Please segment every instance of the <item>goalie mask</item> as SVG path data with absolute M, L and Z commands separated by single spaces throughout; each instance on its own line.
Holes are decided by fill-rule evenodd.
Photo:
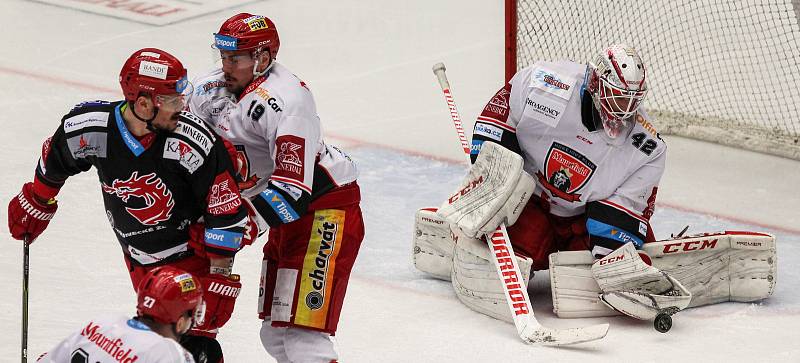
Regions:
M 608 46 L 589 62 L 587 75 L 588 79 L 588 90 L 591 94 L 595 108 L 600 116 L 600 125 L 608 136 L 613 139 L 625 134 L 632 128 L 634 117 L 648 91 L 645 67 L 639 55 L 635 49 L 623 44 Z

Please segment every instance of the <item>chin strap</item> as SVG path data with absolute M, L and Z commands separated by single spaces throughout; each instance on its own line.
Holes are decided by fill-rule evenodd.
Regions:
M 258 60 L 257 59 L 254 63 L 253 69 L 253 73 L 254 79 L 260 77 L 264 75 L 272 68 L 275 63 L 274 59 L 272 58 L 271 53 L 267 47 L 267 52 L 269 52 L 270 58 L 269 56 L 270 62 L 268 65 L 263 71 L 259 72 L 257 70 L 260 64 Z M 259 49 L 259 51 L 255 51 L 253 54 L 253 58 L 256 59 L 261 52 Z
M 154 120 L 157 115 L 159 111 L 159 107 L 154 107 L 154 111 L 153 117 L 147 119 L 139 116 L 135 110 L 135 103 L 126 102 L 121 111 L 124 112 L 124 108 L 125 108 L 130 104 L 131 111 L 134 117 L 141 121 L 146 123 L 146 127 L 148 131 L 155 132 L 159 132 L 159 130 L 152 125 L 152 121 Z

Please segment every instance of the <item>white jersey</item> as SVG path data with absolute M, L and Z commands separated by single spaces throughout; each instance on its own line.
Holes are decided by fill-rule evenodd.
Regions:
M 137 320 L 123 316 L 92 320 L 79 331 L 66 338 L 54 348 L 40 357 L 36 362 L 43 363 L 85 362 L 98 363 L 194 363 L 192 356 L 174 340 L 159 335 Z
M 357 177 L 355 165 L 341 150 L 324 142 L 322 134 L 320 121 L 312 94 L 305 84 L 281 64 L 275 63 L 266 76 L 257 78 L 243 93 L 240 100 L 226 90 L 223 72 L 219 69 L 194 81 L 196 91 L 189 101 L 190 110 L 195 112 L 215 127 L 215 131 L 233 143 L 244 157 L 247 168 L 247 175 L 242 175 L 248 183 L 241 194 L 251 197 L 265 190 L 267 181 L 271 179 L 311 193 L 314 180 L 314 168 L 317 163 L 329 174 L 336 185 L 342 185 L 355 181 Z
M 520 71 L 501 89 L 496 93 L 478 118 L 474 129 L 472 155 L 478 155 L 482 142 L 489 141 L 497 142 L 521 154 L 524 160 L 524 170 L 536 179 L 535 196 L 547 202 L 551 214 L 562 217 L 569 217 L 587 213 L 587 228 L 593 242 L 597 240 L 614 241 L 604 244 L 609 252 L 616 243 L 634 242 L 639 248 L 648 235 L 649 219 L 653 211 L 658 184 L 665 168 L 666 145 L 654 128 L 647 114 L 640 108 L 630 132 L 613 139 L 608 138 L 603 130 L 595 126 L 596 113 L 589 93 L 584 93 L 587 65 L 565 61 L 555 62 L 538 62 Z

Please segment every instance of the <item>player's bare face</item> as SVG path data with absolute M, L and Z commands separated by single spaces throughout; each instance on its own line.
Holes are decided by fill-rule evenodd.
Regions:
M 240 94 L 253 79 L 253 73 L 255 62 L 251 52 L 246 50 L 229 51 L 221 50 L 220 53 L 222 64 L 222 69 L 224 74 L 227 90 L 235 94 Z

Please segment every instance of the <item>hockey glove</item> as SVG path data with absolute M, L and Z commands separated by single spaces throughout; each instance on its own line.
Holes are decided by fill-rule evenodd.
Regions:
M 234 308 L 235 303 L 241 289 L 241 284 L 239 275 L 235 274 L 228 276 L 217 274 L 210 274 L 200 278 L 204 291 L 203 297 L 206 305 L 204 318 L 200 321 L 197 321 L 193 331 L 215 332 L 217 328 L 222 327 L 230 318 Z
M 20 193 L 9 202 L 8 209 L 8 220 L 9 230 L 13 238 L 23 240 L 26 235 L 30 244 L 44 231 L 57 210 L 57 204 L 54 198 L 47 202 L 40 202 L 33 192 L 33 183 L 29 182 L 24 184 Z

